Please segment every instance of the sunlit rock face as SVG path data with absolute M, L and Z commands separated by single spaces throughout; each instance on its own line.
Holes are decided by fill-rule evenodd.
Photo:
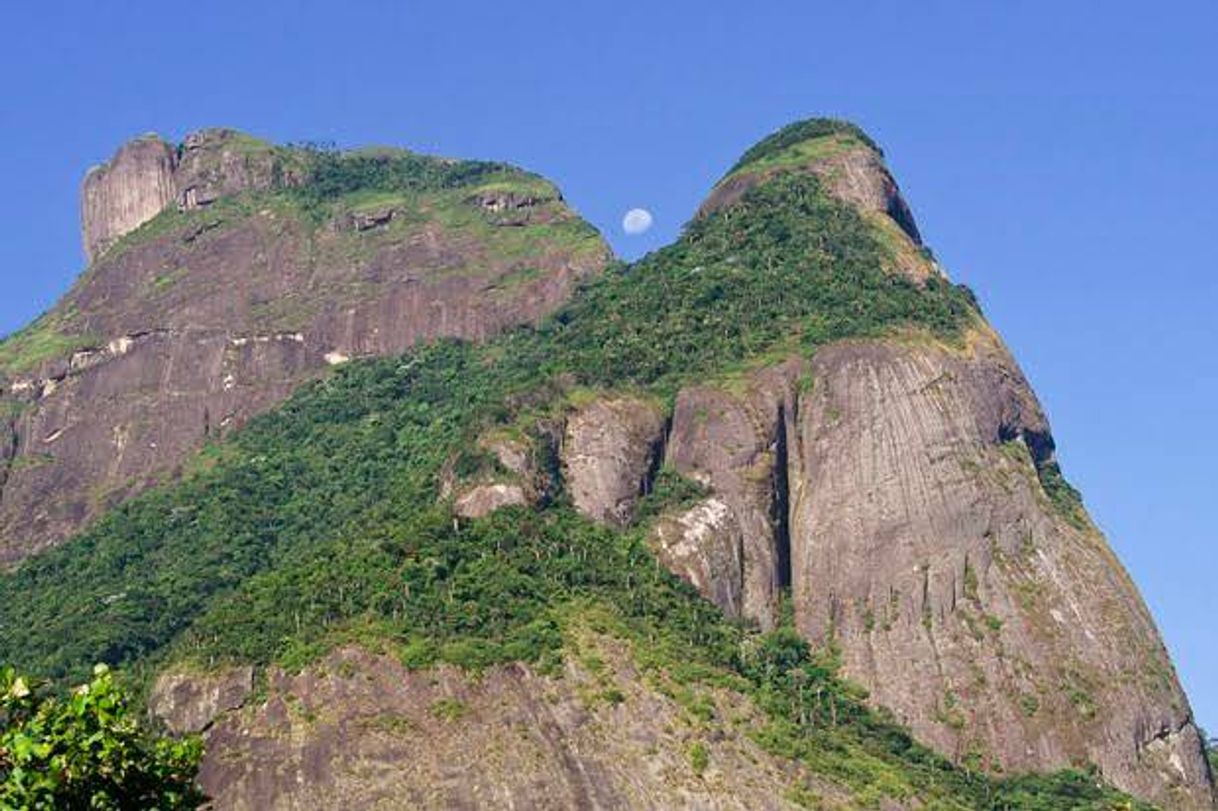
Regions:
M 153 134 L 126 143 L 109 162 L 90 170 L 83 181 L 81 195 L 82 238 L 86 257 L 90 262 L 120 238 L 159 214 L 175 197 L 174 171 L 176 164 L 176 153 L 174 147 Z
M 1093 762 L 1114 785 L 1172 808 L 1209 808 L 1211 793 L 1199 735 L 1156 628 L 1132 582 L 1081 508 L 1053 499 L 1048 488 L 1055 469 L 1053 441 L 1043 411 L 1015 362 L 993 332 L 979 325 L 960 347 L 919 340 L 853 340 L 820 348 L 810 362 L 794 361 L 758 371 L 724 389 L 702 384 L 678 392 L 668 434 L 655 441 L 655 419 L 630 419 L 619 399 L 583 407 L 568 426 L 587 448 L 567 470 L 580 509 L 598 520 L 622 521 L 641 472 L 665 464 L 706 485 L 710 495 L 695 504 L 663 514 L 648 538 L 660 561 L 729 614 L 773 625 L 779 592 L 789 586 L 796 628 L 812 642 L 839 646 L 846 671 L 923 740 L 951 757 L 1006 771 L 1050 770 Z
M 655 405 L 631 398 L 615 398 L 596 401 L 576 411 L 568 418 L 562 449 L 564 473 L 573 504 L 582 512 L 595 520 L 612 525 L 623 526 L 629 522 L 637 502 L 648 488 L 648 478 L 658 458 L 664 427 L 663 417 Z

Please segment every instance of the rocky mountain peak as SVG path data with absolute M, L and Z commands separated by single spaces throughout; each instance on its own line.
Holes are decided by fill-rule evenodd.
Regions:
M 186 455 L 283 400 L 297 384 L 349 359 L 401 352 L 416 342 L 443 337 L 483 340 L 518 324 L 535 323 L 565 301 L 577 282 L 604 267 L 610 252 L 597 232 L 564 203 L 556 188 L 543 178 L 502 163 L 452 160 L 387 149 L 346 152 L 274 145 L 232 129 L 211 127 L 191 134 L 177 147 L 152 134 L 133 139 L 85 177 L 82 192 L 83 236 L 90 269 L 50 312 L 0 344 L 0 434 L 0 564 L 11 563 L 70 534 L 107 508 L 171 473 Z
M 1151 616 L 1076 493 L 1061 476 L 1047 416 L 973 296 L 949 283 L 932 260 L 878 146 L 854 125 L 818 118 L 778 130 L 751 148 L 717 185 L 681 238 L 633 264 L 609 266 L 601 239 L 543 178 L 497 162 L 452 161 L 385 149 L 351 152 L 277 147 L 224 128 L 189 135 L 178 149 L 152 137 L 135 140 L 85 181 L 87 272 L 51 313 L 0 344 L 0 655 L 60 673 L 100 661 L 165 669 L 149 703 L 171 728 L 201 730 L 208 740 L 202 780 L 219 809 L 272 803 L 375 808 L 392 773 L 394 797 L 448 797 L 450 806 L 534 804 L 536 787 L 571 786 L 557 807 L 673 807 L 671 717 L 651 681 L 681 672 L 680 697 L 701 679 L 736 692 L 690 708 L 692 786 L 749 787 L 714 807 L 784 807 L 759 776 L 733 777 L 737 762 L 796 780 L 832 807 L 1070 807 L 1052 803 L 1073 790 L 1099 791 L 1096 778 L 1170 809 L 1212 809 L 1212 779 L 1188 704 Z M 1010 806 L 993 790 L 1025 795 L 1006 775 L 1076 769 L 1037 806 Z M 731 740 L 788 739 L 768 764 Z M 537 737 L 541 749 L 485 743 L 496 729 Z M 946 757 L 940 762 L 871 710 L 865 700 Z M 433 771 L 404 768 L 420 751 L 442 751 Z M 476 666 L 488 680 L 471 682 L 451 665 Z
M 793 123 L 764 138 L 748 150 L 716 185 L 698 210 L 699 217 L 735 204 L 751 189 L 784 172 L 808 173 L 816 177 L 831 195 L 851 205 L 875 226 L 892 251 L 895 269 L 911 278 L 922 279 L 940 272 L 924 251 L 921 236 L 911 210 L 884 161 L 883 152 L 863 130 L 853 124 L 832 119 L 817 118 Z
M 143 135 L 122 145 L 108 162 L 90 169 L 81 185 L 82 231 L 86 259 L 90 263 L 121 238 L 157 216 L 173 203 L 181 212 L 207 206 L 221 198 L 249 190 L 268 189 L 277 181 L 288 183 L 300 181 L 300 172 L 284 171 L 283 154 L 269 143 L 229 128 L 209 128 L 190 133 L 178 147 L 168 143 L 155 134 Z

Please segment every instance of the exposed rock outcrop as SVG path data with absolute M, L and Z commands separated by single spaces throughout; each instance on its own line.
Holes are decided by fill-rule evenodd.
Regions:
M 571 414 L 567 422 L 561 452 L 565 480 L 573 502 L 578 510 L 597 521 L 623 527 L 631 519 L 636 502 L 649 488 L 649 474 L 653 472 L 662 449 L 665 425 L 659 408 L 635 398 L 619 397 L 596 400 Z
M 652 530 L 651 543 L 659 559 L 670 571 L 689 582 L 704 596 L 732 616 L 740 616 L 744 611 L 745 573 L 746 568 L 743 533 L 738 519 L 726 502 L 717 498 L 707 498 L 680 514 L 660 516 Z
M 779 590 L 790 583 L 789 542 L 786 531 L 787 503 L 786 470 L 787 436 L 795 405 L 795 391 L 801 364 L 794 362 L 763 371 L 750 379 L 740 393 L 708 386 L 685 388 L 677 396 L 666 458 L 675 470 L 709 486 L 727 511 L 719 523 L 732 525 L 739 535 L 741 566 L 736 572 L 742 582 L 731 587 L 718 585 L 706 594 L 739 592 L 743 597 L 737 611 L 768 628 L 774 624 Z M 712 547 L 707 552 L 714 559 L 723 554 Z M 698 548 L 692 537 L 686 539 L 686 547 Z
M 509 506 L 522 506 L 529 503 L 523 487 L 519 484 L 511 483 L 479 484 L 462 494 L 454 501 L 454 508 L 457 514 L 466 518 L 478 518 L 483 517 L 501 508 Z
M 149 712 L 164 723 L 167 729 L 178 734 L 203 732 L 221 713 L 241 707 L 253 692 L 253 667 L 242 666 L 215 673 L 175 672 L 164 673 L 157 680 L 148 699 Z
M 889 707 L 923 739 L 957 758 L 973 757 L 1012 770 L 1056 768 L 1079 762 L 1094 762 L 1114 785 L 1172 808 L 1210 808 L 1209 782 L 1187 703 L 1154 625 L 1136 590 L 1098 531 L 1083 517 L 1049 498 L 1039 479 L 1052 465 L 1052 443 L 1043 413 L 1014 362 L 991 332 L 977 332 L 964 352 L 916 343 L 848 343 L 820 350 L 813 361 L 814 391 L 801 400 L 791 458 L 791 535 L 793 586 L 797 627 L 812 641 L 835 637 L 843 651 L 846 672 L 869 688 L 876 703 Z M 1156 736 L 1168 753 L 1147 752 Z M 1183 730 L 1182 734 L 1159 736 L 1161 730 Z
M 189 210 L 210 205 L 222 197 L 231 196 L 247 190 L 269 189 L 275 179 L 276 164 L 273 147 L 269 144 L 233 130 L 217 128 L 192 133 L 184 139 L 180 162 L 174 177 L 175 199 L 180 210 Z
M 266 701 L 221 715 L 206 733 L 206 756 L 199 780 L 219 811 L 313 808 L 412 808 L 681 809 L 798 809 L 787 797 L 793 785 L 813 785 L 821 798 L 842 801 L 842 789 L 816 781 L 787 761 L 766 752 L 739 729 L 729 728 L 706 740 L 683 720 L 679 703 L 653 690 L 621 652 L 606 642 L 596 653 L 607 669 L 594 676 L 569 657 L 561 678 L 540 676 L 525 664 L 496 667 L 475 678 L 449 667 L 410 671 L 391 658 L 348 648 L 295 676 L 272 670 Z M 740 717 L 754 711 L 733 694 L 708 694 L 716 709 Z M 710 766 L 701 776 L 691 768 L 687 751 L 696 740 L 704 740 Z M 621 700 L 595 701 L 607 677 Z
M 152 134 L 127 142 L 108 163 L 90 169 L 83 182 L 81 194 L 83 247 L 87 260 L 92 261 L 120 238 L 159 214 L 174 199 L 176 191 L 174 179 L 176 156 L 173 146 Z

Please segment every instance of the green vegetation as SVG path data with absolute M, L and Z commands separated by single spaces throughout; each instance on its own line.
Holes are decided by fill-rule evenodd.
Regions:
M 691 745 L 688 752 L 691 768 L 696 775 L 702 775 L 706 770 L 709 764 L 709 752 L 705 744 L 701 741 L 697 741 Z
M 297 148 L 302 154 L 309 182 L 286 186 L 287 194 L 298 202 L 306 213 L 319 220 L 328 214 L 333 203 L 343 197 L 358 193 L 362 195 L 431 191 L 467 187 L 511 174 L 524 175 L 521 171 L 506 164 L 480 161 L 454 161 L 412 153 L 405 150 L 367 150 L 345 153 L 335 150 L 310 146 Z
M 1077 528 L 1086 529 L 1089 525 L 1081 495 L 1078 490 L 1068 483 L 1056 461 L 1047 461 L 1036 466 L 1037 474 L 1043 489 L 1056 510 L 1070 523 Z
M 793 123 L 786 126 L 764 138 L 744 153 L 734 166 L 728 171 L 729 175 L 749 165 L 757 164 L 807 142 L 830 138 L 841 138 L 850 140 L 866 146 L 882 156 L 882 150 L 861 128 L 849 122 L 824 118 L 816 118 Z
M 96 345 L 96 339 L 92 336 L 76 334 L 72 331 L 67 318 L 48 313 L 40 317 L 25 328 L 4 338 L 0 343 L 0 375 L 14 376 L 32 371 L 45 361 L 66 357 L 76 350 Z
M 445 698 L 439 700 L 433 704 L 430 710 L 432 714 L 435 718 L 449 722 L 459 721 L 467 713 L 467 707 L 462 701 L 452 698 Z
M 452 461 L 479 470 L 477 454 L 461 454 L 489 432 L 517 430 L 530 410 L 563 408 L 571 392 L 625 387 L 665 401 L 689 379 L 704 380 L 761 357 L 813 351 L 826 341 L 917 330 L 954 342 L 976 315 L 967 293 L 935 278 L 922 286 L 882 271 L 883 248 L 855 211 L 826 197 L 814 177 L 789 173 L 754 189 L 739 203 L 692 224 L 681 240 L 634 265 L 615 268 L 583 288 L 570 304 L 538 329 L 522 329 L 482 346 L 442 342 L 397 358 L 353 362 L 301 390 L 279 409 L 252 422 L 178 484 L 148 493 L 118 508 L 74 540 L 0 577 L 0 656 L 41 675 L 77 675 L 92 660 L 123 666 L 140 679 L 168 661 L 276 663 L 297 669 L 347 641 L 390 650 L 411 667 L 447 661 L 473 670 L 520 659 L 551 670 L 573 622 L 599 616 L 632 645 L 641 667 L 685 697 L 692 716 L 709 723 L 715 709 L 689 692 L 710 685 L 750 696 L 766 717 L 754 736 L 760 745 L 857 790 L 864 801 L 920 797 L 933 808 L 1108 808 L 1118 798 L 1084 772 L 999 782 L 954 765 L 915 743 L 902 728 L 866 708 L 861 690 L 839 679 L 834 651 L 812 651 L 787 623 L 767 635 L 733 622 L 657 564 L 645 544 L 646 519 L 700 497 L 695 484 L 663 470 L 643 509 L 644 523 L 619 533 L 579 517 L 560 488 L 542 509 L 509 508 L 475 521 L 455 521 L 449 505 L 438 500 L 441 472 Z M 486 179 L 481 170 L 399 166 L 324 157 L 319 189 L 299 191 L 309 206 L 322 206 L 369 183 L 379 189 Z M 436 705 L 438 717 L 458 716 L 464 707 Z
M 204 799 L 194 780 L 202 749 L 197 739 L 174 740 L 153 738 L 142 732 L 107 667 L 97 666 L 91 679 L 62 699 L 19 675 L 11 668 L 0 669 L 0 809 L 183 809 L 199 807 Z
M 665 512 L 681 510 L 691 507 L 709 494 L 708 488 L 701 483 L 684 476 L 669 466 L 664 466 L 659 469 L 652 482 L 652 490 L 640 501 L 636 514 L 636 521 L 646 522 Z

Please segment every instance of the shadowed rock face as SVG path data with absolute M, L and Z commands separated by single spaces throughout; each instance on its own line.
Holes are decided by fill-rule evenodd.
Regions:
M 482 340 L 511 325 L 536 322 L 565 301 L 576 282 L 602 268 L 609 251 L 548 184 L 517 171 L 495 186 L 520 182 L 531 191 L 512 198 L 512 221 L 484 207 L 476 187 L 448 195 L 408 194 L 377 205 L 392 214 L 364 229 L 354 223 L 364 209 L 339 207 L 332 220 L 316 225 L 278 197 L 229 196 L 271 185 L 270 146 L 225 129 L 189 136 L 175 165 L 171 146 L 146 137 L 124 147 L 107 167 L 92 172 L 85 185 L 85 242 L 99 252 L 167 206 L 171 210 L 118 248 L 104 252 L 43 322 L 70 338 L 64 350 L 4 378 L 0 417 L 0 565 L 13 563 L 72 534 L 105 508 L 171 474 L 190 452 L 283 400 L 297 385 L 352 357 L 399 353 L 418 341 L 444 337 Z M 0 371 L 13 361 L 0 346 Z

